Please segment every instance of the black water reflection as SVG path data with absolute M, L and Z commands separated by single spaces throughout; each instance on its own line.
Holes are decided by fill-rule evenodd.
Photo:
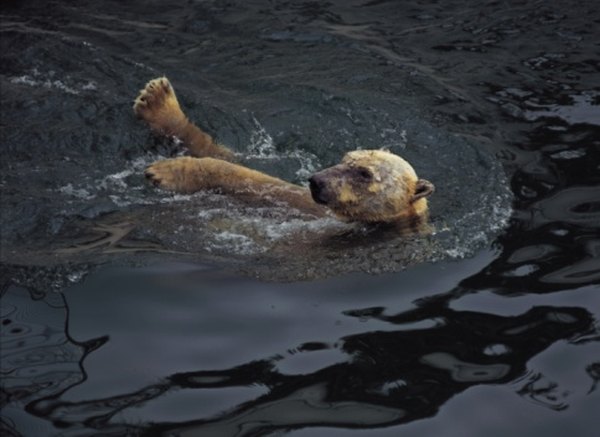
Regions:
M 109 338 L 102 337 L 82 342 L 75 341 L 71 336 L 69 330 L 69 308 L 63 294 L 30 291 L 10 284 L 3 284 L 1 289 L 2 305 L 0 314 L 2 331 L 0 338 L 0 348 L 2 360 L 1 372 L 2 378 L 0 408 L 3 412 L 0 429 L 8 435 L 20 435 L 11 425 L 10 412 L 14 414 L 14 406 L 28 403 L 33 399 L 42 399 L 48 396 L 58 397 L 87 379 L 84 363 L 86 357 L 105 343 Z M 38 429 L 46 429 L 47 425 L 40 425 Z
M 299 345 L 295 350 L 300 354 L 335 348 L 345 360 L 305 374 L 287 374 L 278 368 L 280 357 L 252 361 L 230 369 L 177 373 L 132 392 L 101 398 L 72 402 L 61 399 L 67 391 L 86 381 L 85 358 L 109 339 L 104 337 L 81 343 L 73 340 L 69 331 L 69 308 L 61 294 L 51 293 L 34 302 L 24 289 L 12 287 L 5 291 L 2 325 L 10 329 L 3 332 L 3 407 L 22 403 L 27 412 L 46 421 L 67 434 L 87 430 L 86 435 L 200 435 L 220 436 L 264 435 L 277 430 L 287 430 L 313 426 L 329 426 L 351 428 L 372 428 L 409 422 L 434 415 L 452 397 L 471 387 L 482 384 L 504 384 L 525 376 L 517 393 L 521 396 L 552 399 L 559 387 L 546 385 L 541 374 L 526 375 L 526 364 L 535 356 L 559 340 L 576 342 L 595 333 L 593 316 L 586 309 L 578 307 L 537 306 L 517 316 L 504 316 L 474 311 L 457 311 L 449 307 L 452 293 L 441 299 L 425 299 L 413 310 L 392 314 L 380 307 L 345 312 L 350 317 L 377 319 L 396 327 L 392 330 L 366 332 L 341 338 L 331 345 L 317 341 Z M 180 390 L 209 390 L 262 385 L 268 392 L 216 416 L 180 422 L 124 424 L 118 414 L 132 408 L 137 409 Z M 596 363 L 588 366 L 593 391 L 597 383 Z M 549 401 L 548 407 L 559 410 L 567 407 L 563 403 Z
M 598 230 L 600 223 L 600 127 L 587 124 L 570 125 L 550 119 L 528 134 L 528 141 L 523 145 L 529 152 L 529 162 L 523 164 L 516 170 L 511 182 L 515 196 L 515 211 L 510 228 L 497 241 L 503 252 L 482 272 L 464 281 L 466 287 L 480 287 L 497 289 L 501 294 L 546 293 L 600 283 L 600 241 Z M 526 159 L 527 152 L 519 159 Z

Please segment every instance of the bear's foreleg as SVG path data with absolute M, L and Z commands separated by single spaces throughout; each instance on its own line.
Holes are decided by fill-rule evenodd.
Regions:
M 174 90 L 166 76 L 148 82 L 135 100 L 133 108 L 136 115 L 147 123 L 152 131 L 160 135 L 173 136 L 181 140 L 195 157 L 213 157 L 230 161 L 236 160 L 231 150 L 215 142 L 211 136 L 189 121 L 181 109 Z
M 165 189 L 182 193 L 191 193 L 204 190 L 214 190 L 224 194 L 234 195 L 239 198 L 246 198 L 256 205 L 284 203 L 299 210 L 319 217 L 328 215 L 327 210 L 323 207 L 314 203 L 310 194 L 307 189 L 243 166 L 217 159 L 209 158 L 180 157 L 156 162 L 148 167 L 145 172 L 145 176 L 157 186 Z

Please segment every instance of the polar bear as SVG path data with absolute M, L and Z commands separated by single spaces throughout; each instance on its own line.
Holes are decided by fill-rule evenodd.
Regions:
M 259 206 L 267 201 L 284 203 L 299 210 L 318 217 L 326 216 L 332 213 L 345 221 L 368 223 L 393 223 L 411 227 L 428 221 L 428 205 L 426 197 L 434 192 L 433 183 L 418 177 L 410 164 L 399 156 L 384 150 L 358 150 L 347 153 L 339 164 L 316 173 L 309 180 L 309 188 L 296 185 L 235 163 L 235 154 L 228 148 L 215 142 L 212 137 L 190 122 L 181 109 L 173 88 L 167 78 L 161 77 L 150 81 L 136 98 L 133 109 L 136 115 L 147 123 L 154 132 L 160 135 L 175 136 L 187 146 L 192 156 L 163 160 L 150 165 L 145 172 L 146 177 L 159 187 L 177 192 L 190 193 L 202 190 L 217 190 L 222 193 L 249 198 Z

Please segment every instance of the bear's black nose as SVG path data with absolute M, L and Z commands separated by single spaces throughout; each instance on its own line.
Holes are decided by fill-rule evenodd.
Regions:
M 328 200 L 326 194 L 325 183 L 323 179 L 318 175 L 314 175 L 309 178 L 309 186 L 313 200 L 319 204 L 327 204 Z

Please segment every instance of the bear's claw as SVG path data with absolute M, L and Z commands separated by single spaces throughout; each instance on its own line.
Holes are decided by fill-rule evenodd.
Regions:
M 149 168 L 145 170 L 144 175 L 147 180 L 155 186 L 159 186 L 161 185 L 161 181 L 156 174 L 154 174 L 150 168 Z
M 147 180 L 157 187 L 170 190 L 177 190 L 178 181 L 179 177 L 178 172 L 180 171 L 176 165 L 173 165 L 173 160 L 166 160 L 162 161 L 159 161 L 152 164 L 145 170 L 144 174 Z

